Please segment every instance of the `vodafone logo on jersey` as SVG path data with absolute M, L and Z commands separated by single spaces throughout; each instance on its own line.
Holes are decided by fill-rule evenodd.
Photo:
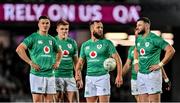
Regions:
M 63 56 L 66 57 L 69 55 L 69 51 L 67 50 L 63 50 Z
M 140 50 L 140 55 L 144 55 L 145 54 L 145 50 L 146 49 L 142 48 Z
M 95 58 L 97 56 L 97 52 L 95 51 L 91 51 L 89 54 L 89 55 L 91 58 Z
M 46 54 L 48 54 L 50 52 L 50 48 L 47 46 L 45 46 L 44 49 L 43 49 Z

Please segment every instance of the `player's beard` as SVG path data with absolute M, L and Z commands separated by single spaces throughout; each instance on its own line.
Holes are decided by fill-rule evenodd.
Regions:
M 101 35 L 96 32 L 94 32 L 93 35 L 96 39 L 102 39 L 103 37 L 103 35 Z
M 145 34 L 145 29 L 141 30 L 138 34 L 142 35 Z

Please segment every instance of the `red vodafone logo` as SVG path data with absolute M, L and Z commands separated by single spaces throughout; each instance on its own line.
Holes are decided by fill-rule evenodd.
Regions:
M 97 52 L 95 51 L 91 51 L 89 54 L 89 55 L 91 58 L 95 58 L 97 56 Z
M 69 55 L 69 51 L 67 50 L 63 50 L 63 56 L 67 57 Z
M 43 49 L 46 54 L 48 54 L 50 52 L 50 48 L 47 46 L 45 46 L 44 49 Z
M 145 49 L 143 48 L 140 49 L 140 54 L 143 55 L 145 54 Z

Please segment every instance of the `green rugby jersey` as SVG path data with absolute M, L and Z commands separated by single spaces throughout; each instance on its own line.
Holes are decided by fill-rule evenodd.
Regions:
M 27 47 L 30 55 L 30 57 L 33 62 L 34 63 L 39 65 L 40 67 L 40 71 L 35 71 L 35 69 L 31 67 L 30 73 L 31 73 L 38 76 L 48 77 L 53 76 L 53 68 L 52 66 L 55 62 L 55 54 L 59 49 L 58 45 L 56 43 L 55 39 L 51 36 L 49 34 L 45 36 L 44 35 L 40 35 L 40 34 L 36 32 L 32 34 L 23 40 L 25 41 L 21 42 Z
M 129 48 L 128 53 L 128 59 L 132 60 L 131 61 L 131 79 L 136 80 L 137 80 L 137 74 L 134 68 L 134 63 L 133 65 L 134 59 L 134 50 L 135 46 L 133 46 Z
M 160 37 L 151 32 L 150 32 L 146 38 L 142 37 L 142 35 L 139 35 L 136 41 L 136 46 L 139 56 L 138 55 L 139 63 L 139 72 L 146 74 L 150 73 L 149 68 L 149 66 L 156 64 L 158 64 L 160 62 L 160 58 L 161 50 L 163 50 L 168 44 L 167 42 Z
M 73 74 L 74 68 L 74 63 L 73 58 L 74 56 L 78 56 L 78 49 L 76 41 L 70 38 L 68 38 L 65 40 L 58 39 L 60 38 L 57 35 L 55 38 L 57 43 L 59 47 L 63 52 L 63 57 L 62 57 L 60 65 L 58 69 L 56 70 L 55 71 L 55 77 L 64 77 L 68 78 L 66 77 L 70 78 L 75 76 Z
M 87 75 L 90 76 L 98 76 L 103 75 L 108 73 L 109 72 L 105 70 L 103 66 L 103 64 L 104 60 L 108 58 L 113 54 L 117 52 L 113 44 L 110 40 L 104 39 L 100 39 L 96 41 L 92 41 L 92 39 L 91 39 L 87 41 L 82 44 L 80 52 L 80 58 L 82 58 L 87 61 Z

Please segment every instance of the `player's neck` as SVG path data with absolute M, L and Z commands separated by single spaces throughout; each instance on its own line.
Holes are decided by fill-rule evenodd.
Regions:
M 38 31 L 39 34 L 45 36 L 49 33 L 45 31 Z
M 149 34 L 150 30 L 148 30 L 143 34 L 143 38 L 147 37 Z
M 93 36 L 91 38 L 93 42 L 95 42 L 99 40 L 100 39 L 98 39 Z
M 59 34 L 58 37 L 60 40 L 67 40 L 67 37 L 61 37 Z

